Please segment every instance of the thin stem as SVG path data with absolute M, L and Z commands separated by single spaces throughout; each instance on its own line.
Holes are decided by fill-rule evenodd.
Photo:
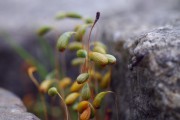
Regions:
M 69 120 L 68 110 L 67 106 L 64 101 L 64 100 L 61 95 L 57 92 L 58 95 L 62 101 L 64 105 L 66 114 L 66 120 Z
M 35 67 L 32 67 L 28 69 L 28 74 L 32 81 L 34 83 L 38 90 L 39 91 L 41 100 L 43 105 L 44 113 L 45 120 L 48 120 L 47 112 L 46 103 L 45 105 L 45 100 L 44 96 L 40 93 L 39 88 L 40 85 L 37 80 L 33 75 L 33 72 L 37 70 L 36 69 Z
M 45 103 L 45 98 L 41 93 L 40 95 L 43 106 L 44 114 L 45 120 L 48 120 L 47 112 L 46 101 Z
M 95 19 L 93 24 L 90 30 L 90 32 L 88 38 L 88 48 L 87 46 L 88 50 L 88 57 L 87 55 L 88 61 L 88 69 L 89 67 L 89 58 L 90 44 L 90 39 L 92 31 L 100 16 L 100 12 L 97 12 L 96 15 L 96 19 Z
M 30 76 L 30 77 L 32 81 L 35 85 L 38 89 L 40 85 L 33 75 Z

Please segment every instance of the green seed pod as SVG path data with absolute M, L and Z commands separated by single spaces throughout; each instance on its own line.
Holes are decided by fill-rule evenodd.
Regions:
M 62 12 L 60 13 L 59 13 L 54 17 L 58 20 L 66 18 L 66 13 Z
M 105 89 L 106 88 L 107 88 L 110 83 L 111 79 L 111 71 L 108 71 L 103 77 L 100 84 L 101 88 Z
M 57 89 L 54 87 L 50 88 L 48 91 L 48 95 L 53 96 L 57 95 L 58 93 Z
M 73 110 L 76 111 L 78 110 L 78 104 L 80 103 L 75 103 L 72 107 Z
M 76 54 L 78 57 L 85 58 L 87 55 L 87 51 L 83 49 L 81 49 L 77 51 Z
M 76 100 L 79 96 L 79 95 L 80 94 L 75 92 L 70 94 L 66 97 L 65 102 L 67 105 L 72 105 Z
M 94 108 L 99 109 L 101 105 L 102 101 L 104 98 L 106 94 L 111 93 L 113 93 L 111 91 L 107 91 L 105 92 L 101 92 L 98 94 L 96 96 L 93 102 L 93 104 Z
M 82 16 L 74 12 L 68 12 L 67 14 L 66 12 L 66 17 L 71 18 L 81 19 L 82 17 Z
M 89 24 L 94 22 L 92 18 L 85 18 L 84 20 L 86 24 Z
M 96 64 L 104 66 L 104 65 L 108 64 L 108 60 L 107 57 L 103 54 L 96 52 L 91 52 L 89 55 L 90 59 L 96 63 Z
M 116 59 L 113 55 L 107 54 L 104 55 L 107 57 L 109 65 L 110 64 L 115 64 L 116 63 Z
M 57 46 L 58 50 L 62 52 L 63 51 L 65 50 L 67 46 L 72 35 L 76 33 L 74 32 L 66 32 L 62 34 L 59 38 L 57 42 Z
M 46 93 L 51 85 L 54 81 L 52 80 L 44 80 L 40 85 L 39 87 L 39 91 L 42 93 Z
M 80 27 L 82 25 L 76 25 L 74 29 L 75 32 L 77 32 L 77 31 Z
M 82 65 L 85 61 L 85 59 L 83 58 L 74 58 L 71 62 L 72 65 L 75 66 Z
M 82 84 L 88 80 L 89 76 L 89 74 L 87 73 L 83 73 L 79 75 L 76 80 L 78 84 Z
M 78 29 L 77 30 L 76 34 L 75 35 L 75 39 L 78 41 L 82 41 L 82 40 L 87 28 L 87 27 L 91 26 L 88 24 L 83 24 L 85 25 L 80 25 Z
M 56 79 L 56 75 L 57 71 L 55 70 L 52 71 L 46 75 L 45 79 L 48 80 Z
M 68 45 L 68 49 L 72 51 L 82 49 L 83 46 L 81 42 L 72 42 Z
M 42 36 L 49 32 L 52 28 L 48 26 L 44 26 L 40 28 L 37 32 L 38 35 L 41 36 Z
M 95 52 L 101 53 L 104 54 L 106 53 L 106 50 L 103 48 L 99 46 L 95 46 L 93 50 Z
M 83 100 L 89 100 L 91 96 L 91 91 L 89 87 L 88 83 L 85 83 L 85 84 L 82 89 L 81 94 Z
M 98 46 L 104 48 L 104 50 L 108 50 L 107 49 L 106 45 L 98 41 L 97 41 L 93 43 L 91 43 L 95 46 L 93 47 Z

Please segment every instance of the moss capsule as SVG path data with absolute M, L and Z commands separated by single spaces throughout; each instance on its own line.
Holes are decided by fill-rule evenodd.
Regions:
M 76 80 L 78 84 L 81 84 L 87 81 L 89 77 L 89 74 L 87 73 L 83 73 L 79 75 Z
M 75 32 L 66 32 L 62 34 L 59 38 L 57 42 L 57 46 L 58 50 L 62 52 L 63 51 L 65 50 L 68 45 L 70 39 L 73 34 L 75 34 Z
M 103 54 L 96 52 L 91 52 L 89 55 L 90 59 L 96 63 L 97 64 L 104 66 L 104 65 L 108 64 L 108 60 L 106 56 Z
M 83 49 L 81 49 L 77 51 L 76 54 L 78 57 L 85 58 L 87 55 L 87 51 Z

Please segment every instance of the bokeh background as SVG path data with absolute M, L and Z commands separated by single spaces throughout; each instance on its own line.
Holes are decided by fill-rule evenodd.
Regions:
M 47 25 L 54 27 L 57 30 L 47 35 L 48 41 L 51 45 L 56 41 L 53 41 L 52 36 L 59 35 L 63 31 L 72 29 L 74 24 L 78 23 L 80 21 L 72 20 L 67 20 L 57 21 L 54 19 L 55 15 L 59 12 L 73 11 L 81 14 L 87 17 L 94 17 L 95 13 L 98 11 L 102 12 L 102 16 L 105 17 L 109 14 L 112 14 L 119 11 L 119 9 L 125 8 L 129 7 L 126 0 L 117 0 L 113 1 L 99 0 L 100 1 L 92 0 L 80 0 L 76 1 L 72 0 L 57 0 L 53 1 L 45 0 L 22 0 L 24 1 L 18 0 L 0 0 L 0 86 L 9 90 L 15 93 L 21 97 L 26 93 L 32 91 L 30 90 L 34 90 L 28 87 L 33 85 L 28 78 L 26 72 L 26 67 L 27 67 L 25 63 L 16 52 L 9 43 L 9 41 L 13 41 L 13 44 L 17 44 L 25 49 L 36 58 L 44 64 L 47 65 L 49 60 L 43 60 L 42 56 L 42 52 L 38 42 L 36 40 L 38 39 L 36 33 L 37 29 L 42 26 Z

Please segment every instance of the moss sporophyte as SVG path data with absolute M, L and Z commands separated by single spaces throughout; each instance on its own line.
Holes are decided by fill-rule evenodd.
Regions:
M 75 26 L 74 31 L 69 31 L 61 34 L 57 40 L 56 48 L 58 52 L 63 53 L 68 50 L 75 51 L 76 57 L 71 62 L 73 67 L 77 66 L 80 68 L 79 74 L 74 82 L 70 77 L 64 75 L 58 75 L 60 72 L 58 68 L 57 63 L 55 70 L 47 75 L 41 83 L 35 78 L 33 74 L 36 70 L 36 67 L 29 67 L 28 73 L 31 79 L 38 89 L 41 96 L 44 108 L 44 115 L 46 120 L 52 117 L 47 110 L 47 105 L 53 109 L 54 106 L 50 105 L 45 99 L 45 95 L 47 94 L 52 97 L 59 96 L 62 104 L 61 104 L 67 120 L 74 118 L 82 120 L 88 120 L 94 118 L 98 120 L 103 120 L 105 115 L 103 116 L 98 113 L 98 111 L 105 111 L 106 108 L 100 109 L 102 103 L 103 105 L 103 100 L 107 94 L 112 93 L 109 87 L 111 80 L 112 69 L 112 65 L 116 63 L 116 58 L 112 55 L 107 53 L 108 51 L 106 45 L 99 41 L 95 40 L 91 40 L 91 34 L 94 28 L 100 17 L 100 12 L 97 12 L 94 20 L 90 18 L 86 18 L 77 13 L 72 12 L 60 13 L 55 17 L 58 21 L 66 18 L 82 20 L 84 23 L 80 25 Z M 43 36 L 53 29 L 46 26 L 39 29 L 38 31 L 38 35 Z M 89 30 L 88 39 L 84 37 L 86 34 Z

